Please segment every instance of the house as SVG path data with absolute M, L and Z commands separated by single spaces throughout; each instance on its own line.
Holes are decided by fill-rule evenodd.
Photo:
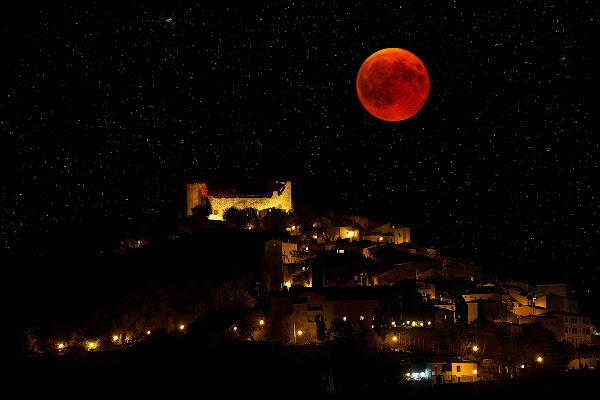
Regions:
M 496 301 L 502 301 L 504 298 L 503 293 L 495 286 L 483 286 L 485 287 L 471 289 L 468 293 L 462 295 L 466 303 L 467 302 L 479 300 Z
M 432 362 L 431 368 L 432 384 L 458 383 L 465 382 L 474 382 L 478 381 L 478 366 L 476 362 L 461 360 L 454 360 L 452 361 Z
M 535 298 L 535 305 L 539 307 L 547 308 L 548 310 L 562 312 L 578 313 L 578 303 L 576 300 L 557 294 L 550 292 L 542 295 Z
M 416 279 L 416 270 L 412 264 L 408 263 L 407 264 L 399 265 L 391 268 L 385 272 L 378 274 L 373 277 L 373 285 L 392 285 L 397 282 L 401 280 L 410 279 Z
M 455 310 L 454 305 L 444 304 L 436 304 L 433 309 L 433 328 L 443 328 L 447 327 L 455 322 Z
M 361 326 L 368 329 L 373 329 L 382 324 L 391 323 L 393 310 L 400 309 L 401 297 L 390 287 L 328 287 L 326 288 L 293 288 L 289 291 L 270 297 L 269 323 L 273 340 L 285 343 L 313 343 L 319 340 L 316 330 L 330 328 L 333 321 L 338 320 L 351 323 L 355 326 Z
M 426 301 L 435 299 L 436 297 L 435 288 L 435 284 L 424 281 L 418 280 L 417 279 L 416 284 L 418 292 L 422 295 L 424 300 Z
M 264 256 L 265 256 L 266 269 L 273 283 L 280 286 L 289 281 L 293 270 L 292 266 L 302 266 L 303 258 L 299 255 L 297 243 L 289 243 L 274 239 L 265 242 Z
M 466 302 L 468 313 L 468 322 L 471 323 L 478 319 L 483 319 L 495 322 L 516 322 L 517 320 L 515 315 L 508 312 L 507 304 L 501 301 L 495 300 L 472 300 Z
M 331 291 L 325 290 L 320 294 L 315 291 L 309 291 L 301 294 L 281 297 L 271 297 L 270 321 L 275 338 L 285 343 L 314 343 L 319 339 L 317 334 L 318 324 L 322 324 L 323 329 L 329 328 L 335 319 L 350 322 L 356 326 L 360 325 L 372 330 L 376 311 L 379 307 L 379 300 L 373 292 L 360 294 L 355 291 Z
M 546 312 L 546 313 L 535 315 L 529 315 L 520 319 L 520 323 L 537 323 L 542 327 L 554 333 L 557 341 L 565 340 L 573 344 L 576 348 L 581 344 L 592 344 L 593 327 L 590 318 L 581 316 L 573 313 L 561 312 Z
M 548 309 L 545 308 L 532 305 L 523 305 L 516 308 L 515 307 L 513 311 L 517 316 L 522 317 L 524 317 L 532 315 L 532 316 L 544 314 L 548 312 Z
M 544 295 L 550 293 L 552 293 L 564 297 L 571 299 L 574 299 L 574 292 L 572 286 L 569 284 L 537 284 L 536 287 L 536 291 L 538 296 Z
M 519 288 L 515 287 L 508 288 L 508 293 L 513 299 L 519 303 L 519 307 L 522 306 L 533 306 L 533 296 L 531 292 L 525 291 Z
M 361 223 L 365 223 L 362 219 L 357 222 L 352 219 L 340 218 L 329 218 L 321 216 L 313 220 L 312 225 L 317 240 L 322 241 L 326 240 L 333 241 L 340 239 L 347 239 L 350 241 L 356 241 L 360 240 L 360 232 L 364 229 Z
M 386 223 L 378 226 L 365 233 L 362 237 L 362 239 L 376 242 L 382 242 L 395 244 L 410 243 L 410 228 L 408 228 L 398 224 Z

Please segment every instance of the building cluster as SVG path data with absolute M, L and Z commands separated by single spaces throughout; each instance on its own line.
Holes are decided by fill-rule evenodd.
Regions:
M 312 241 L 295 240 L 293 235 L 289 242 L 273 239 L 265 242 L 265 260 L 272 281 L 287 289 L 272 298 L 271 319 L 281 322 L 288 331 L 282 331 L 281 340 L 289 341 L 293 336 L 292 326 L 303 329 L 305 342 L 316 337 L 316 320 L 321 319 L 328 327 L 336 318 L 369 328 L 406 326 L 441 327 L 460 321 L 471 323 L 484 319 L 499 324 L 519 325 L 535 323 L 553 332 L 558 341 L 566 340 L 576 346 L 592 343 L 593 329 L 590 318 L 579 314 L 572 288 L 567 284 L 552 284 L 534 285 L 513 281 L 506 282 L 488 281 L 482 278 L 480 267 L 463 261 L 441 255 L 433 249 L 406 242 L 387 242 L 378 238 L 371 243 L 365 240 L 324 245 L 316 238 Z M 337 232 L 345 233 L 341 226 L 336 226 Z M 356 229 L 356 237 L 361 235 L 360 229 Z M 409 228 L 401 227 L 405 233 Z
M 410 229 L 400 224 L 351 214 L 339 216 L 329 211 L 321 215 L 293 216 L 286 220 L 287 240 L 272 239 L 265 242 L 265 263 L 267 272 L 275 289 L 286 289 L 271 297 L 270 321 L 277 340 L 298 343 L 301 330 L 301 342 L 317 341 L 317 325 L 322 323 L 327 328 L 337 319 L 370 329 L 409 327 L 442 327 L 461 321 L 469 323 L 482 320 L 514 326 L 537 324 L 553 332 L 558 341 L 566 340 L 576 346 L 592 343 L 593 328 L 589 317 L 580 315 L 571 287 L 566 284 L 532 286 L 521 282 L 486 282 L 482 277 L 480 267 L 460 259 L 442 255 L 433 248 L 412 243 Z M 204 201 L 210 204 L 209 219 L 221 219 L 228 208 L 255 208 L 263 215 L 276 208 L 289 213 L 292 209 L 291 182 L 269 182 L 269 196 L 240 196 L 228 191 L 218 190 L 210 192 L 205 183 L 194 183 L 186 186 L 188 215 Z
M 378 223 L 364 217 L 348 215 L 338 217 L 327 215 L 312 219 L 307 227 L 295 225 L 292 219 L 287 229 L 290 234 L 287 239 L 272 239 L 265 242 L 265 259 L 272 286 L 282 289 L 271 294 L 267 324 L 271 330 L 271 339 L 290 344 L 314 344 L 323 340 L 323 334 L 336 320 L 350 322 L 355 326 L 376 332 L 384 339 L 383 345 L 402 350 L 435 348 L 418 331 L 441 329 L 460 322 L 468 325 L 484 320 L 489 321 L 512 337 L 519 336 L 528 325 L 544 328 L 553 333 L 557 342 L 567 341 L 577 349 L 582 344 L 599 344 L 590 317 L 580 314 L 572 288 L 567 284 L 531 284 L 514 281 L 501 281 L 484 277 L 480 267 L 464 260 L 442 255 L 434 249 L 411 242 L 410 228 L 390 222 Z M 430 359 L 425 368 L 406 378 L 411 380 L 428 379 L 435 383 L 475 381 L 482 378 L 474 359 L 442 360 Z M 594 369 L 597 362 L 596 358 L 585 361 Z

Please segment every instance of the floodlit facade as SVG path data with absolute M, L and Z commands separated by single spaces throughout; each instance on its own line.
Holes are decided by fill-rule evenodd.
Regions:
M 435 384 L 469 382 L 474 382 L 478 380 L 478 366 L 476 362 L 464 361 L 457 361 L 459 360 L 451 362 L 436 362 L 432 363 L 431 372 L 433 384 Z
M 271 209 L 279 209 L 288 212 L 292 211 L 291 182 L 289 181 L 284 182 L 274 181 L 270 183 L 270 194 L 265 196 L 225 194 L 221 193 L 210 194 L 206 183 L 202 182 L 193 183 L 186 185 L 187 215 L 191 216 L 194 208 L 204 203 L 207 199 L 210 204 L 211 211 L 208 217 L 211 220 L 224 220 L 223 215 L 226 210 L 230 208 L 244 209 L 253 208 L 259 211 Z

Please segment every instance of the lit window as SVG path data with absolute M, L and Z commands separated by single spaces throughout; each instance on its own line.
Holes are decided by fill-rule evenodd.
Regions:
M 361 321 L 364 320 L 364 316 L 360 315 L 362 316 L 359 317 Z
M 343 318 L 343 321 L 346 321 L 347 319 L 345 315 Z

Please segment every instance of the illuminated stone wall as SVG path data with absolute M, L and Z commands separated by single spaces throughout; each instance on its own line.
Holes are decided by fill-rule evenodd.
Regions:
M 270 208 L 283 210 L 289 213 L 292 209 L 291 184 L 290 180 L 286 182 L 276 182 L 281 185 L 281 189 L 273 191 L 270 195 L 266 196 L 212 196 L 202 194 L 207 192 L 205 183 L 195 183 L 187 185 L 187 216 L 192 215 L 192 209 L 200 204 L 200 200 L 203 195 L 209 199 L 212 207 L 212 213 L 208 218 L 212 220 L 223 220 L 223 214 L 227 209 L 232 207 L 239 209 L 254 208 L 259 211 L 270 209 Z

